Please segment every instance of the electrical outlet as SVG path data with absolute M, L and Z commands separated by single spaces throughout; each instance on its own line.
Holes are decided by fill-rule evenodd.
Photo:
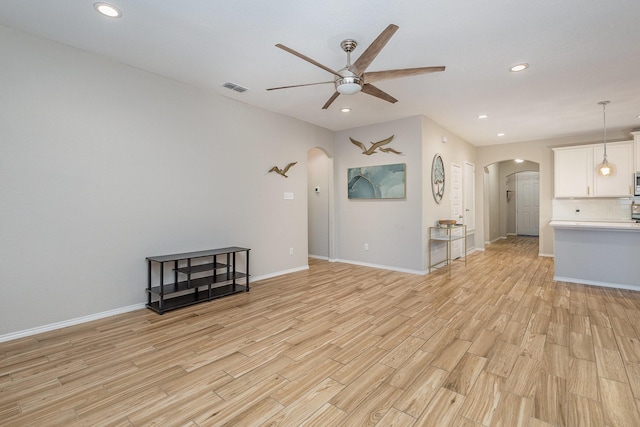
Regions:
M 292 256 L 294 255 L 294 248 L 290 248 L 289 251 L 289 255 Z
M 364 250 L 367 251 L 369 250 L 369 246 L 368 243 L 364 243 Z

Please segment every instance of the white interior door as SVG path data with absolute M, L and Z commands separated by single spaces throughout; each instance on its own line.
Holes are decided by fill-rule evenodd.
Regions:
M 464 193 L 463 202 L 464 214 L 463 212 L 464 219 L 463 223 L 466 225 L 468 233 L 475 230 L 475 165 L 467 162 L 464 163 Z
M 516 233 L 519 235 L 539 236 L 539 172 L 521 172 L 516 174 Z
M 464 218 L 462 207 L 463 207 L 462 192 L 462 169 L 460 165 L 452 164 L 451 167 L 451 182 L 450 186 L 451 190 L 451 219 L 455 219 L 458 223 L 462 223 Z M 462 240 L 454 240 L 451 245 L 451 253 L 452 259 L 458 258 L 462 256 L 463 243 Z M 458 229 L 451 232 L 458 234 L 462 234 L 462 229 Z

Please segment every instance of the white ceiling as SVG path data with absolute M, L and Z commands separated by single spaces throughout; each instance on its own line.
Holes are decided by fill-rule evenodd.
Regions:
M 602 132 L 602 110 L 599 101 L 611 100 L 607 110 L 607 129 L 626 132 L 640 126 L 640 0 L 352 0 L 348 1 L 318 0 L 110 0 L 124 13 L 120 19 L 106 18 L 95 12 L 92 0 L 1 0 L 0 23 L 91 52 L 243 102 L 332 129 L 339 130 L 423 114 L 477 146 Z M 400 100 L 395 105 L 362 93 L 350 96 L 341 95 L 327 110 L 320 109 L 335 90 L 330 84 L 271 91 L 265 88 L 334 80 L 329 73 L 274 46 L 279 42 L 335 70 L 346 66 L 346 55 L 338 45 L 346 37 L 358 40 L 353 62 L 390 22 L 400 27 L 367 71 L 445 65 L 444 72 L 377 82 L 376 86 Z M 228 81 L 247 87 L 249 91 L 239 94 L 221 86 Z M 511 73 L 507 68 L 522 61 L 530 64 L 528 71 Z M 344 105 L 354 109 L 349 114 L 339 112 Z M 482 112 L 490 116 L 486 120 L 476 118 Z

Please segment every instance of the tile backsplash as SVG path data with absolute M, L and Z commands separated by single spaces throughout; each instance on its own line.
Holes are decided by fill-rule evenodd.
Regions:
M 552 204 L 553 213 L 551 217 L 555 220 L 568 220 L 623 221 L 627 221 L 631 220 L 631 205 L 634 200 L 628 199 L 614 199 L 593 198 L 589 199 L 553 199 Z M 637 199 L 635 203 L 640 203 Z

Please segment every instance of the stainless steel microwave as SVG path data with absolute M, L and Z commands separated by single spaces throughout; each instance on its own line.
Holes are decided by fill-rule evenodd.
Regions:
M 640 172 L 635 172 L 634 177 L 634 196 L 640 196 Z

